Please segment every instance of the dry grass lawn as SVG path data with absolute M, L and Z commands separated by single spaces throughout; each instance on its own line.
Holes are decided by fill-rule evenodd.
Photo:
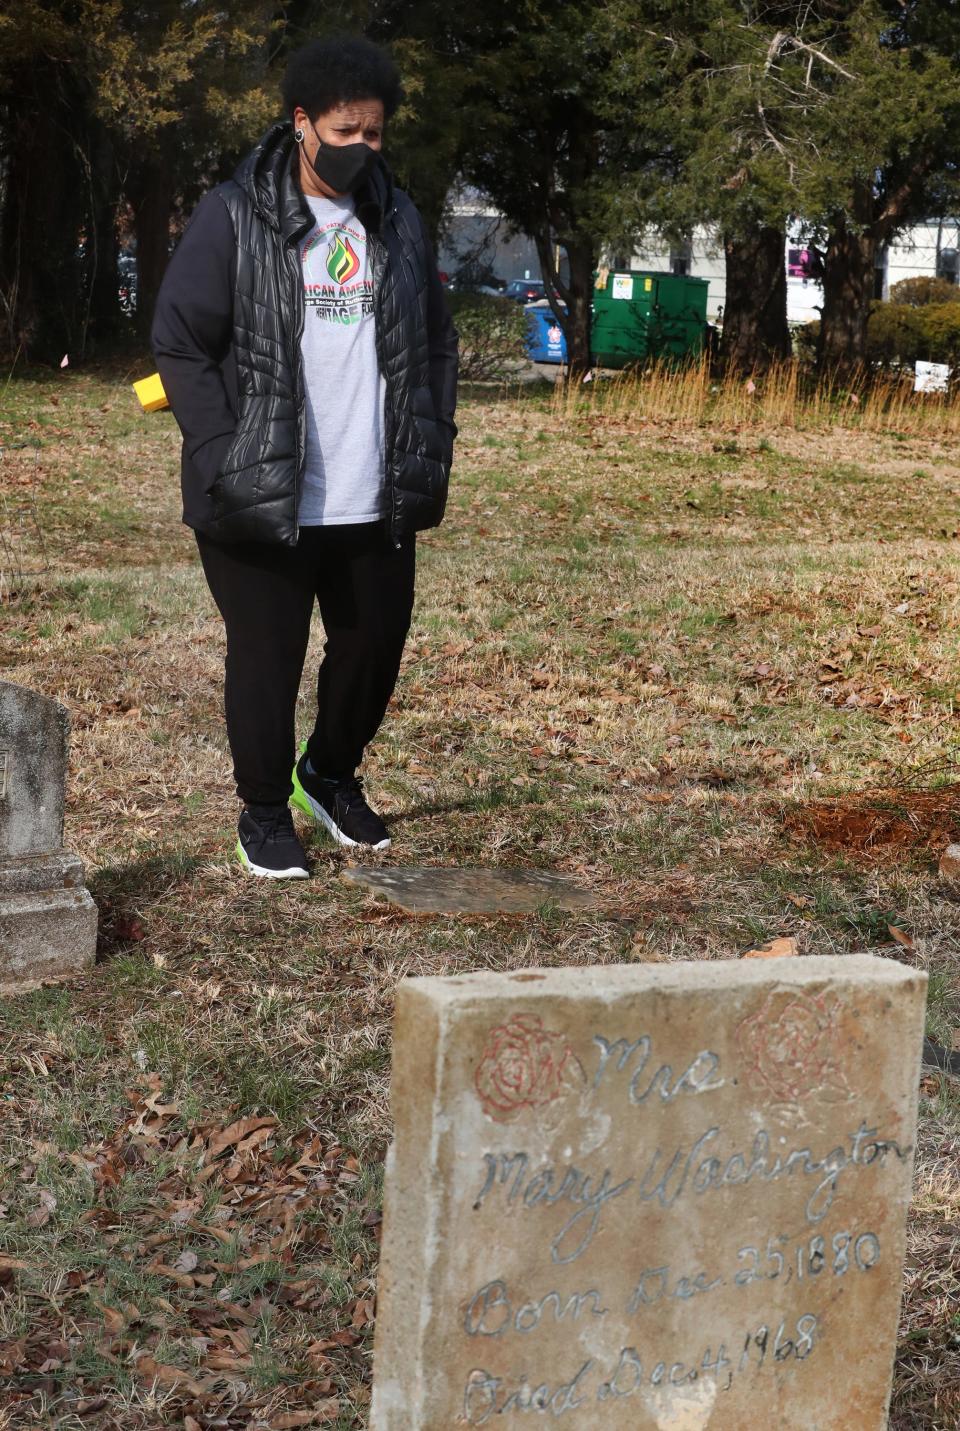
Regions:
M 338 878 L 345 857 L 315 838 L 316 879 L 285 889 L 249 882 L 231 860 L 236 813 L 220 708 L 222 632 L 178 512 L 176 432 L 171 415 L 142 416 L 121 373 L 15 377 L 0 404 L 0 638 L 4 676 L 62 699 L 74 716 L 67 842 L 81 854 L 102 916 L 98 965 L 84 981 L 6 1002 L 0 1011 L 0 1428 L 356 1428 L 366 1425 L 393 988 L 404 975 L 545 964 L 730 958 L 772 936 L 792 935 L 807 955 L 869 948 L 930 970 L 929 1036 L 960 1045 L 960 902 L 935 872 L 940 849 L 960 834 L 960 545 L 960 461 L 951 435 L 657 420 L 637 402 L 556 404 L 546 392 L 467 394 L 448 520 L 420 541 L 418 606 L 395 702 L 366 769 L 368 787 L 393 824 L 391 861 L 545 867 L 567 873 L 602 892 L 601 913 L 408 917 Z M 923 1082 L 923 1121 L 891 1427 L 953 1431 L 960 1425 L 960 1080 L 932 1073 Z

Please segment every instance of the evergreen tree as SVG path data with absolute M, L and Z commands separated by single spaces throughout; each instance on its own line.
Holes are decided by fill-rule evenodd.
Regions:
M 787 356 L 791 350 L 786 311 L 785 247 L 788 221 L 822 159 L 813 135 L 819 111 L 830 100 L 821 80 L 836 68 L 827 46 L 835 21 L 833 0 L 778 4 L 752 0 L 707 0 L 669 5 L 658 0 L 624 0 L 628 30 L 638 39 L 631 51 L 630 73 L 642 80 L 651 65 L 651 39 L 668 96 L 645 121 L 658 126 L 661 163 L 643 173 L 633 203 L 638 225 L 682 232 L 702 223 L 720 235 L 727 264 L 722 354 L 729 365 L 747 371 Z
M 66 350 L 84 346 L 86 308 L 83 260 L 89 262 L 93 251 L 90 177 L 83 145 L 89 90 L 76 63 L 80 49 L 67 7 L 49 8 L 35 0 L 25 0 L 19 10 L 0 19 L 0 298 L 6 347 L 12 352 L 57 362 Z
M 178 203 L 191 204 L 212 178 L 224 177 L 247 147 L 279 113 L 276 77 L 268 73 L 272 43 L 280 30 L 268 0 L 243 0 L 227 10 L 212 0 L 160 0 L 146 8 L 129 0 L 90 1 L 86 33 L 87 54 L 96 77 L 95 110 L 113 137 L 121 170 L 122 193 L 131 206 L 136 239 L 138 327 L 148 332 L 156 296 L 169 256 L 171 225 Z
M 107 336 L 117 315 L 117 208 L 124 199 L 131 204 L 137 243 L 139 321 L 145 330 L 168 255 L 171 218 L 178 199 L 194 197 L 225 156 L 238 155 L 278 109 L 274 86 L 266 81 L 277 24 L 268 0 L 243 0 L 226 13 L 210 0 L 160 0 L 149 8 L 126 0 L 23 0 L 0 20 L 0 291 L 8 345 L 42 361 L 57 361 L 65 350 L 82 356 L 91 334 Z
M 946 171 L 955 163 L 957 126 L 960 119 L 960 70 L 957 63 L 958 20 L 954 8 L 927 0 L 858 0 L 840 6 L 828 40 L 834 64 L 822 77 L 824 102 L 818 106 L 811 135 L 819 161 L 804 177 L 800 206 L 823 250 L 824 295 L 819 358 L 823 368 L 841 372 L 865 362 L 867 332 L 878 251 L 909 223 L 927 216 L 953 182 Z
M 444 57 L 452 89 L 460 95 L 457 142 L 463 179 L 487 193 L 510 224 L 534 240 L 549 297 L 565 335 L 571 374 L 582 372 L 590 365 L 590 308 L 594 274 L 601 252 L 616 230 L 617 199 L 631 153 L 642 146 L 636 126 L 619 123 L 625 113 L 614 82 L 617 58 L 611 39 L 608 5 L 601 0 L 586 0 L 574 7 L 533 0 L 478 7 L 460 0 L 448 7 Z

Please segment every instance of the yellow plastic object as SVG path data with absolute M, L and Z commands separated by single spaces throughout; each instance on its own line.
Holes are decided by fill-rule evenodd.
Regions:
M 136 382 L 132 386 L 145 412 L 155 412 L 169 407 L 169 401 L 165 393 L 159 373 L 155 373 L 149 377 Z

